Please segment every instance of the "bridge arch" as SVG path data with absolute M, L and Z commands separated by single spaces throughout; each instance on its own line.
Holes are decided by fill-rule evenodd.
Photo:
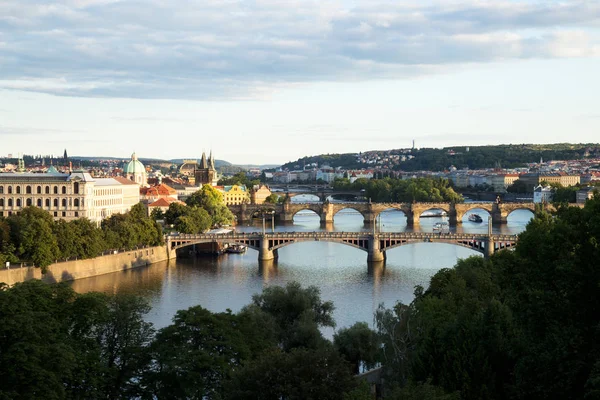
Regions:
M 314 239 L 307 239 L 303 238 L 288 242 L 284 242 L 269 248 L 272 250 L 277 250 L 284 247 L 298 243 L 314 242 Z M 368 251 L 368 248 L 362 247 L 358 244 L 348 242 L 340 240 L 319 240 L 322 242 L 331 243 L 335 243 L 352 247 L 364 251 Z
M 345 206 L 339 207 L 335 207 L 333 211 L 333 220 L 335 221 L 336 216 L 337 216 L 341 213 L 349 213 L 354 214 L 358 216 L 364 221 L 365 217 L 364 213 L 360 210 L 360 207 L 358 207 L 352 204 L 347 204 L 347 203 L 343 205 Z
M 485 255 L 485 246 L 483 242 L 479 241 L 470 241 L 458 242 L 449 240 L 447 241 L 437 239 L 435 243 L 445 244 L 455 246 L 463 247 Z M 384 248 L 386 252 L 403 246 L 412 245 L 424 242 L 423 241 L 411 240 L 413 241 L 409 241 L 393 244 Z
M 486 223 L 488 222 L 488 218 L 492 217 L 493 215 L 491 211 L 485 208 L 478 207 L 474 207 L 461 214 L 459 214 L 457 210 L 457 217 L 456 215 L 457 220 L 459 223 L 463 223 L 468 220 L 468 216 L 472 214 L 479 214 L 482 219 L 482 221 L 480 222 Z
M 489 202 L 487 203 L 462 203 L 454 205 L 456 215 L 456 221 L 459 223 L 463 221 L 465 216 L 475 209 L 484 210 L 488 212 L 493 218 L 494 212 L 494 203 Z M 487 216 L 485 217 L 481 216 L 485 220 L 487 220 Z
M 412 203 L 411 207 L 414 219 L 416 220 L 420 219 L 423 213 L 427 211 L 436 210 L 441 210 L 447 213 L 445 214 L 450 216 L 451 210 L 451 203 Z
M 389 227 L 389 225 L 398 224 L 398 218 L 400 224 L 408 225 L 408 221 L 411 216 L 410 211 L 401 207 L 390 207 L 385 209 L 379 210 L 375 213 L 375 222 L 379 224 L 383 228 L 387 223 Z

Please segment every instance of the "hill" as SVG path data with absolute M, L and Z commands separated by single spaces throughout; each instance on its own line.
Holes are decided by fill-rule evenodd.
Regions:
M 539 162 L 541 160 L 570 160 L 586 158 L 600 158 L 600 144 L 579 144 L 562 143 L 558 144 L 532 144 L 480 146 L 464 146 L 435 148 L 380 150 L 361 153 L 329 154 L 304 157 L 292 162 L 285 163 L 282 168 L 292 170 L 315 164 L 319 166 L 328 165 L 334 168 L 339 167 L 346 169 L 373 168 L 385 168 L 401 171 L 417 171 L 421 170 L 438 171 L 448 170 L 451 166 L 458 168 L 480 169 L 497 167 L 508 168 L 525 167 L 527 163 Z

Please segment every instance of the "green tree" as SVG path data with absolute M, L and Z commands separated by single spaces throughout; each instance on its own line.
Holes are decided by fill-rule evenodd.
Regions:
M 152 211 L 151 212 L 150 216 L 153 220 L 157 221 L 158 220 L 163 220 L 164 218 L 164 213 L 162 209 L 158 207 L 154 207 Z
M 253 304 L 265 312 L 273 316 L 279 329 L 279 342 L 286 351 L 296 347 L 318 348 L 324 345 L 325 341 L 319 329 L 323 327 L 335 327 L 335 322 L 332 315 L 334 308 L 333 303 L 329 301 L 323 302 L 320 297 L 319 288 L 312 286 L 303 289 L 298 282 L 289 282 L 285 287 L 273 286 L 265 288 L 262 293 L 253 295 Z
M 136 295 L 118 294 L 108 299 L 106 318 L 102 320 L 98 330 L 98 340 L 100 344 L 100 363 L 102 367 L 103 381 L 102 392 L 105 398 L 118 399 L 127 399 L 139 396 L 142 392 L 139 383 L 140 378 L 150 362 L 150 356 L 149 347 L 153 339 L 154 331 L 151 323 L 144 321 L 144 316 L 151 309 L 146 301 Z
M 154 398 L 216 399 L 221 397 L 225 382 L 236 368 L 239 368 L 243 361 L 251 356 L 246 340 L 238 328 L 238 318 L 229 312 L 225 313 L 214 313 L 197 306 L 178 311 L 173 320 L 173 324 L 160 330 L 152 346 L 153 363 L 151 368 L 144 376 L 143 381 Z
M 2 217 L 0 217 L 0 267 L 4 266 L 6 262 L 17 262 L 18 259 L 15 255 L 16 248 L 11 239 L 11 231 L 10 224 Z
M 0 370 L 0 398 L 5 399 L 21 398 L 26 399 L 44 398 L 49 399 L 64 399 L 66 395 L 65 379 L 78 369 L 78 355 L 72 344 L 73 338 L 70 334 L 66 321 L 75 293 L 66 285 L 51 286 L 35 280 L 19 283 L 9 289 L 6 285 L 0 284 Z
M 528 186 L 523 180 L 518 179 L 514 181 L 512 185 L 508 186 L 507 191 L 507 192 L 512 193 L 529 193 L 533 192 L 533 188 Z
M 265 203 L 273 204 L 277 204 L 281 202 L 280 200 L 281 198 L 277 194 L 273 193 L 270 194 L 270 195 L 265 198 Z
M 186 204 L 191 207 L 195 206 L 206 210 L 212 219 L 212 225 L 224 225 L 233 223 L 235 217 L 223 202 L 222 194 L 210 185 L 203 185 L 203 187 L 198 191 L 194 193 L 186 200 Z
M 60 252 L 56 238 L 53 233 L 53 228 L 54 222 L 51 216 L 45 211 L 36 207 L 26 207 L 17 215 L 10 216 L 9 221 L 11 228 L 12 241 L 15 245 L 19 258 L 30 261 L 43 270 L 58 259 Z
M 319 399 L 323 400 L 343 398 L 345 393 L 351 392 L 358 386 L 358 382 L 353 379 L 348 365 L 339 354 L 329 347 L 324 349 L 317 350 L 303 348 L 295 349 L 288 353 L 276 350 L 266 353 L 257 359 L 246 364 L 241 368 L 233 372 L 231 380 L 227 383 L 227 393 L 225 398 L 234 400 L 255 399 L 275 400 L 280 399 L 298 400 L 311 399 Z
M 370 329 L 366 322 L 357 322 L 351 327 L 341 329 L 334 334 L 334 345 L 338 352 L 343 355 L 352 366 L 354 374 L 359 374 L 361 364 L 368 369 L 375 367 L 378 361 L 380 343 L 376 332 Z

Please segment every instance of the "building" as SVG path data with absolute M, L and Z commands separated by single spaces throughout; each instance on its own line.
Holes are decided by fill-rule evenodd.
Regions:
M 54 173 L 0 173 L 0 216 L 6 217 L 19 212 L 27 206 L 35 206 L 47 211 L 56 219 L 72 220 L 84 217 L 98 223 L 103 219 L 115 214 L 128 212 L 131 207 L 139 202 L 139 185 L 131 180 L 120 177 L 114 178 L 93 178 L 88 172 L 73 172 L 69 174 Z
M 580 175 L 569 174 L 561 171 L 557 172 L 551 172 L 529 173 L 520 175 L 519 179 L 525 183 L 529 187 L 534 187 L 541 184 L 543 181 L 549 184 L 554 183 L 562 185 L 564 187 L 572 186 L 580 183 Z
M 272 194 L 272 193 L 269 187 L 264 185 L 259 185 L 261 186 L 256 185 L 251 192 L 250 197 L 251 195 L 251 204 L 264 204 L 266 199 Z
M 171 198 L 177 201 L 178 197 L 178 192 L 173 188 L 163 183 L 149 187 L 142 187 L 140 190 L 140 200 L 151 203 L 161 198 Z
M 552 201 L 553 197 L 553 191 L 551 187 L 549 186 L 543 186 L 539 185 L 534 188 L 533 193 L 533 202 L 536 203 L 548 203 Z
M 227 205 L 233 205 L 246 204 L 250 203 L 250 195 L 247 190 L 245 185 L 229 185 L 227 186 L 218 186 L 215 188 L 222 193 L 223 197 L 223 202 Z
M 498 174 L 496 175 L 492 175 L 488 176 L 488 182 L 493 188 L 494 192 L 506 192 L 506 189 L 510 186 L 517 180 L 519 179 L 519 174 Z
M 123 176 L 132 181 L 135 182 L 141 186 L 147 185 L 147 173 L 145 167 L 138 159 L 135 153 L 133 153 L 129 162 L 123 166 Z
M 212 186 L 216 186 L 218 181 L 218 175 L 216 169 L 215 162 L 211 151 L 209 158 L 207 159 L 205 154 L 203 151 L 202 157 L 200 163 L 195 170 L 194 173 L 195 180 L 194 185 L 201 187 L 202 185 L 207 184 Z
M 173 198 L 169 197 L 165 198 L 160 198 L 153 202 L 149 204 L 148 205 L 148 215 L 151 215 L 154 210 L 156 209 L 160 209 L 163 213 L 167 211 L 172 203 L 178 203 L 184 205 L 185 205 L 185 203 Z
M 593 198 L 594 194 L 600 192 L 600 188 L 591 186 L 589 186 L 581 189 L 576 192 L 576 203 L 580 204 L 584 204 L 587 200 Z

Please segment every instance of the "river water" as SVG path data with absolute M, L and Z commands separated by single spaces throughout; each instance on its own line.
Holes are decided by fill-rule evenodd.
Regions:
M 78 292 L 97 291 L 115 293 L 120 291 L 137 293 L 147 299 L 152 308 L 146 318 L 158 328 L 168 325 L 177 310 L 199 305 L 217 313 L 229 309 L 236 312 L 251 301 L 252 295 L 271 285 L 283 285 L 291 281 L 298 281 L 304 286 L 314 285 L 320 289 L 322 299 L 334 301 L 335 308 L 334 315 L 338 328 L 347 327 L 358 321 L 365 321 L 372 325 L 374 312 L 381 302 L 390 308 L 398 301 L 409 303 L 413 298 L 414 286 L 419 285 L 427 287 L 430 277 L 440 269 L 452 267 L 460 258 L 482 255 L 467 248 L 442 243 L 417 243 L 390 250 L 384 266 L 368 267 L 366 252 L 341 244 L 322 242 L 304 242 L 280 248 L 278 262 L 259 265 L 257 251 L 249 250 L 243 254 L 227 254 L 217 257 L 180 258 L 170 264 L 164 262 L 141 268 L 74 281 L 71 286 Z M 321 227 L 318 216 L 310 211 L 296 214 L 293 225 L 275 226 L 277 231 L 316 231 L 321 230 L 350 231 L 370 230 L 393 231 L 410 231 L 403 213 L 396 211 L 384 211 L 375 227 L 364 227 L 361 215 L 356 211 L 347 208 L 336 215 L 332 226 Z M 509 215 L 508 224 L 492 229 L 496 233 L 514 234 L 521 232 L 533 215 L 530 211 L 518 210 Z M 484 218 L 483 223 L 469 222 L 466 215 L 463 224 L 450 230 L 469 233 L 487 233 L 487 211 L 475 210 Z M 434 224 L 444 218 L 421 218 L 421 224 L 413 230 L 431 232 Z M 263 229 L 261 220 L 249 225 L 236 227 L 240 231 L 259 231 Z M 334 329 L 324 331 L 326 336 L 331 337 Z M 271 230 L 271 222 L 266 220 L 265 227 Z

